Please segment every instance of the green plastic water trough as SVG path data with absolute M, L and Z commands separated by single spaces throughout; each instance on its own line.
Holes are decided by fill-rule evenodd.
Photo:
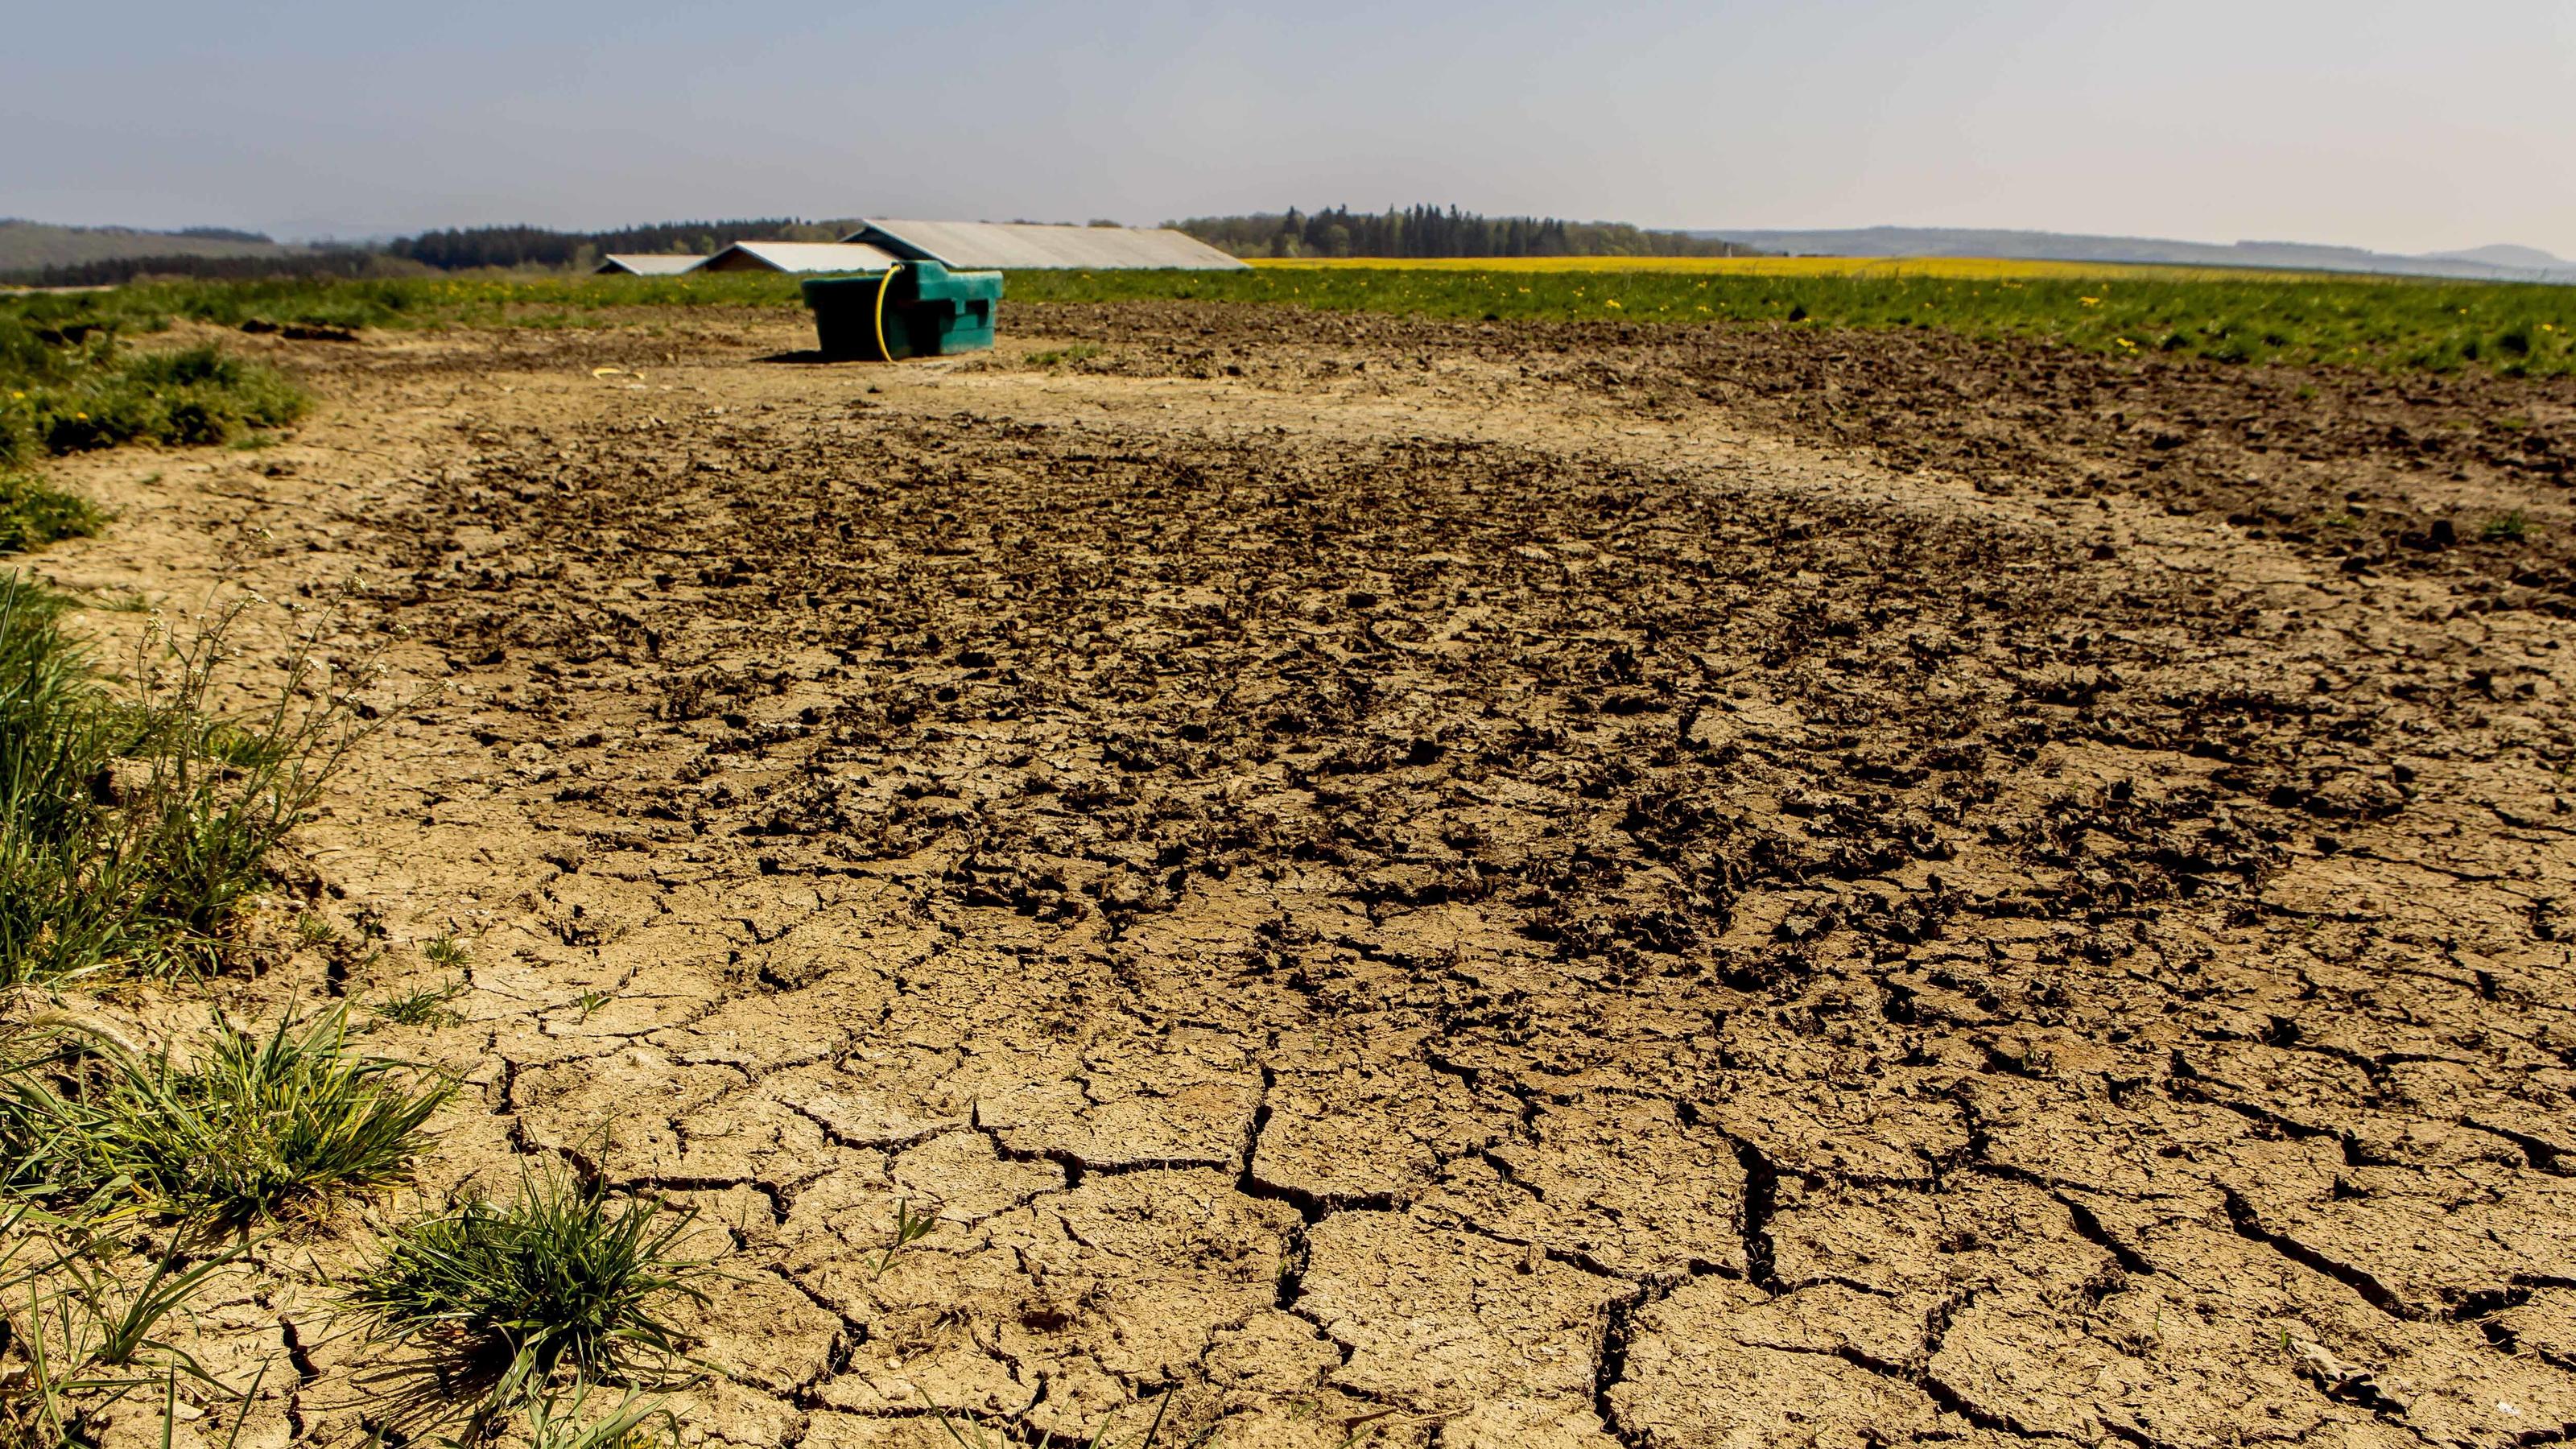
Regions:
M 1001 272 L 953 272 L 934 261 L 910 261 L 888 271 L 808 279 L 801 284 L 802 296 L 815 315 L 821 352 L 828 358 L 888 361 L 987 349 L 993 345 L 996 309 L 1004 288 Z

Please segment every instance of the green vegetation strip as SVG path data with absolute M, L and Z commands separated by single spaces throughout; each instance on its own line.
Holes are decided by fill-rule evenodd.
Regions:
M 0 555 L 31 550 L 63 539 L 95 533 L 107 519 L 102 509 L 35 472 L 40 459 L 137 441 L 176 445 L 221 443 L 293 422 L 308 409 L 308 397 L 274 368 L 237 358 L 212 345 L 146 350 L 122 344 L 119 331 L 167 327 L 167 313 L 143 320 L 122 310 L 106 309 L 83 320 L 37 297 L 0 310 Z
M 2478 365 L 2514 376 L 2576 373 L 2576 287 L 2249 276 L 2241 279 L 2098 279 L 1694 274 L 1685 270 L 1493 270 L 1265 267 L 1236 273 L 1113 272 L 1013 274 L 1007 296 L 1020 301 L 1203 299 L 1475 320 L 1616 320 L 1654 324 L 1760 323 L 1870 329 L 1941 329 L 1971 335 L 2043 338 L 2114 356 L 2171 353 L 2229 362 L 2359 365 L 2445 371 Z
M 1608 259 L 1598 268 L 1460 270 L 1451 268 L 1270 266 L 1245 272 L 1017 272 L 1008 277 L 1011 302 L 1202 300 L 1499 321 L 1621 321 L 1662 325 L 1767 324 L 1826 328 L 1941 329 L 1970 335 L 2042 338 L 2117 357 L 2162 353 L 2216 360 L 2555 376 L 2576 373 L 2576 288 L 2279 274 L 2099 277 L 1793 276 L 1697 272 L 1671 267 L 1624 270 Z M 134 334 L 180 318 L 254 330 L 479 325 L 574 327 L 633 322 L 639 309 L 798 308 L 797 278 L 762 273 L 669 278 L 488 276 L 366 281 L 164 282 L 102 292 L 29 295 L 0 301 L 0 319 L 60 334 L 83 327 Z

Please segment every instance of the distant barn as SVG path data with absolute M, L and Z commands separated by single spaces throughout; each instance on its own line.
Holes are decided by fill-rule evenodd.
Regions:
M 817 243 L 774 241 L 742 241 L 726 247 L 705 260 L 696 270 L 721 272 L 848 273 L 881 271 L 893 265 L 902 258 L 876 246 L 848 243 Z
M 610 254 L 603 257 L 595 272 L 599 274 L 616 274 L 646 276 L 665 276 L 682 274 L 699 268 L 708 258 L 697 255 L 644 254 Z
M 1112 269 L 1246 270 L 1248 264 L 1177 230 L 1022 223 L 954 222 L 870 219 L 844 241 L 880 248 L 901 259 L 937 261 L 953 270 Z

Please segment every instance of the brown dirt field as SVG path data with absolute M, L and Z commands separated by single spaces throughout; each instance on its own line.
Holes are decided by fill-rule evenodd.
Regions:
M 2576 816 L 2570 813 L 2576 387 L 2131 364 L 1935 336 L 1518 328 L 1176 306 L 1012 309 L 996 356 L 887 368 L 798 361 L 806 330 L 778 316 L 272 346 L 326 401 L 292 443 L 258 453 L 108 455 L 64 470 L 126 511 L 111 534 L 34 560 L 62 582 L 189 602 L 226 579 L 287 601 L 350 595 L 333 649 L 391 648 L 382 699 L 446 690 L 381 733 L 289 875 L 390 954 L 307 951 L 225 998 L 246 1013 L 434 978 L 417 945 L 452 929 L 474 945 L 465 1024 L 374 1038 L 468 1075 L 420 1194 L 509 1185 L 531 1155 L 703 1208 L 730 1274 L 691 1325 L 727 1378 L 685 1399 L 688 1443 L 826 1448 L 947 1443 L 932 1406 L 1028 1437 L 1144 1425 L 1140 1397 L 1174 1394 L 1164 1442 L 1294 1446 L 2542 1444 L 2576 1435 Z M 242 1443 L 360 1443 L 372 1351 L 328 1310 L 361 1224 L 282 1237 L 200 1326 L 211 1366 L 276 1361 Z M 936 1209 L 931 1235 L 878 1263 L 900 1203 Z

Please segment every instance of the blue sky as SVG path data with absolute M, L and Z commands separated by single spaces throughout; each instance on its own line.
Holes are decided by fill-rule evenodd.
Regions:
M 240 225 L 303 236 L 517 221 L 584 227 L 687 216 L 872 214 L 1144 220 L 1287 205 L 1443 203 L 1670 226 L 1962 225 L 2339 242 L 2407 251 L 2514 241 L 2576 256 L 2576 4 L 2566 0 L 2232 0 L 1570 4 L 1559 0 L 1246 6 L 973 0 L 932 6 L 456 0 L 430 7 L 95 0 L 15 9 L 0 31 L 0 214 L 87 223 Z

